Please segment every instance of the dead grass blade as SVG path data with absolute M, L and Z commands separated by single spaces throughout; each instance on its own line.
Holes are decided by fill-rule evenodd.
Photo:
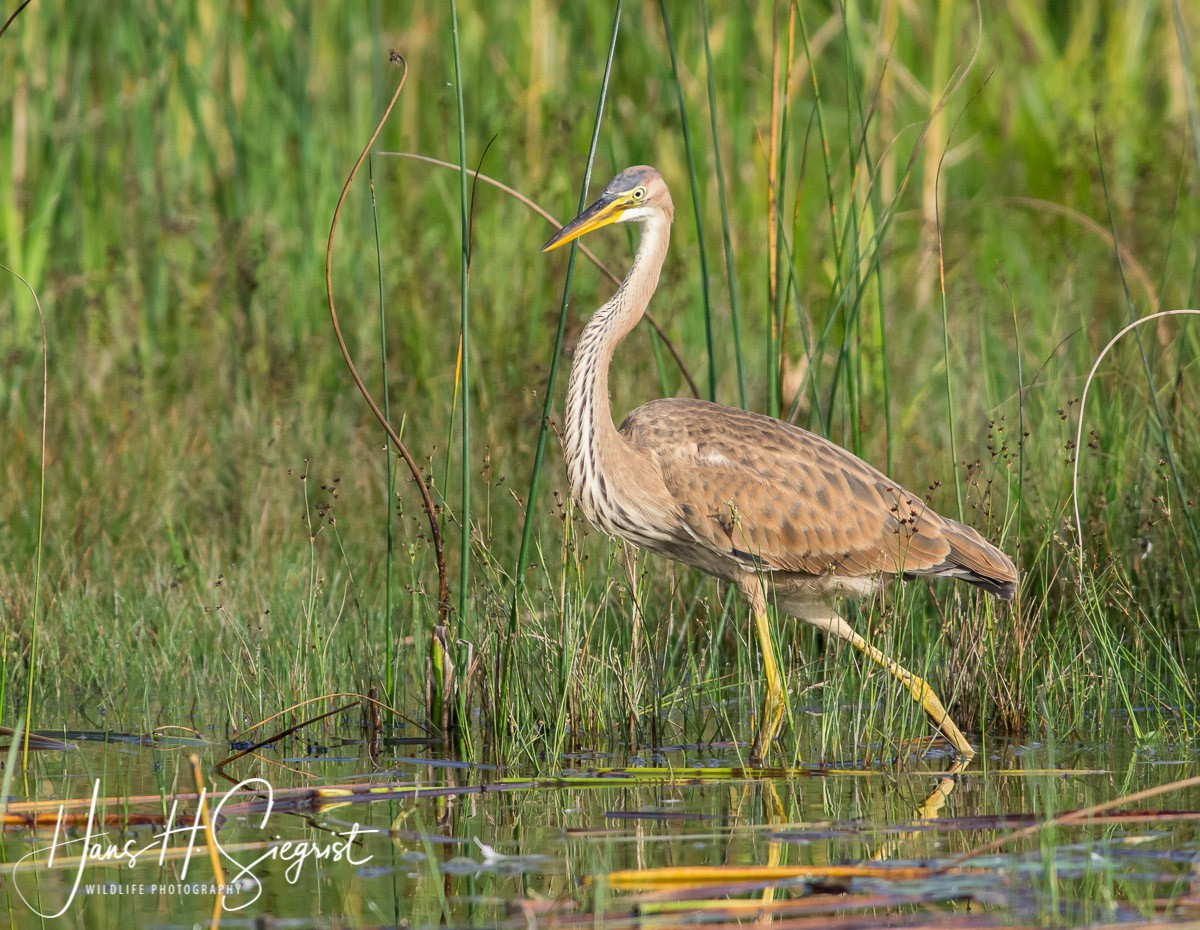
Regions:
M 1096 815 L 1126 804 L 1131 804 L 1174 791 L 1200 786 L 1200 776 L 1194 776 L 1119 797 L 1109 801 L 1052 818 L 978 846 L 934 869 L 939 874 L 944 874 L 957 868 L 969 860 L 994 851 L 1016 840 L 1034 835 L 1044 829 L 1076 823 L 1089 822 Z

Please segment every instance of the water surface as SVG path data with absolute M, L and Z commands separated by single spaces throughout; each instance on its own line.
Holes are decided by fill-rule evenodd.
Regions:
M 1196 748 L 1137 747 L 1117 725 L 1112 742 L 1070 746 L 997 741 L 960 773 L 937 746 L 920 761 L 901 766 L 750 773 L 729 746 L 664 747 L 634 756 L 582 751 L 562 758 L 550 777 L 445 759 L 443 748 L 390 739 L 374 757 L 358 732 L 323 731 L 320 738 L 289 738 L 228 765 L 213 806 L 242 778 L 264 778 L 227 797 L 214 825 L 225 875 L 237 890 L 224 898 L 221 926 L 328 927 L 721 925 L 758 920 L 790 927 L 939 926 L 1088 926 L 1119 922 L 1200 920 L 1200 789 L 1192 787 L 1119 808 L 1094 823 L 1059 826 L 1022 837 L 1017 832 L 1053 816 L 1197 774 Z M 9 794 L 15 801 L 75 799 L 59 818 L 57 802 L 37 811 L 39 829 L 27 825 L 36 812 L 16 804 L 3 840 L 5 904 L 14 926 L 43 926 L 41 916 L 63 913 L 45 925 L 190 927 L 211 921 L 216 898 L 203 830 L 191 831 L 196 811 L 191 753 L 208 766 L 231 753 L 228 740 L 112 737 L 106 742 L 66 733 L 71 750 L 38 752 L 26 778 L 17 775 Z M 113 861 L 79 860 L 92 791 L 99 782 L 92 851 Z M 12 863 L 58 842 L 55 867 L 40 865 Z M 950 867 L 957 858 L 1004 836 L 1007 844 Z M 178 796 L 174 834 L 162 840 L 173 797 Z M 692 874 L 666 871 L 698 866 L 709 870 Z

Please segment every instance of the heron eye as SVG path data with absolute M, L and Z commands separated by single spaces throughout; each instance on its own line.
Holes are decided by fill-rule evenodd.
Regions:
M 632 193 L 633 200 L 639 201 L 644 200 L 646 193 L 645 188 L 641 187 L 637 187 Z

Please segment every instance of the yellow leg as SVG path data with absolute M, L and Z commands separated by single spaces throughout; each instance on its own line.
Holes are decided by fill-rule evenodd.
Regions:
M 923 709 L 935 727 L 941 731 L 965 759 L 973 758 L 975 751 L 951 718 L 937 696 L 924 680 L 908 671 L 868 642 L 856 632 L 836 613 L 826 617 L 804 617 L 808 622 L 829 633 L 846 640 L 860 652 L 887 670 L 909 690 L 913 698 Z
M 773 781 L 762 781 L 764 793 L 765 819 L 767 824 L 778 827 L 786 823 L 786 813 Z M 765 864 L 768 868 L 776 868 L 783 863 L 783 843 L 776 839 L 767 839 L 767 860 Z M 772 885 L 763 890 L 761 900 L 768 905 L 775 900 L 778 886 Z M 774 917 L 768 909 L 754 923 L 761 925 L 769 925 L 774 921 Z M 768 834 L 769 838 L 774 834 Z
M 753 766 L 762 766 L 781 727 L 786 706 L 786 699 L 783 684 L 770 631 L 765 600 L 760 590 L 755 590 L 750 598 L 755 626 L 763 661 L 766 689 L 761 720 L 751 750 L 750 761 Z

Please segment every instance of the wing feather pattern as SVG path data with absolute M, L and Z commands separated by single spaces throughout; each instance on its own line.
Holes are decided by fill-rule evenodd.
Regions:
M 1004 597 L 1011 597 L 1017 576 L 1012 562 L 971 528 L 935 514 L 924 501 L 844 449 L 812 433 L 770 417 L 695 400 L 665 398 L 636 409 L 619 430 L 637 448 L 652 455 L 689 535 L 705 546 L 763 569 L 810 575 L 868 576 L 881 573 L 956 576 Z

